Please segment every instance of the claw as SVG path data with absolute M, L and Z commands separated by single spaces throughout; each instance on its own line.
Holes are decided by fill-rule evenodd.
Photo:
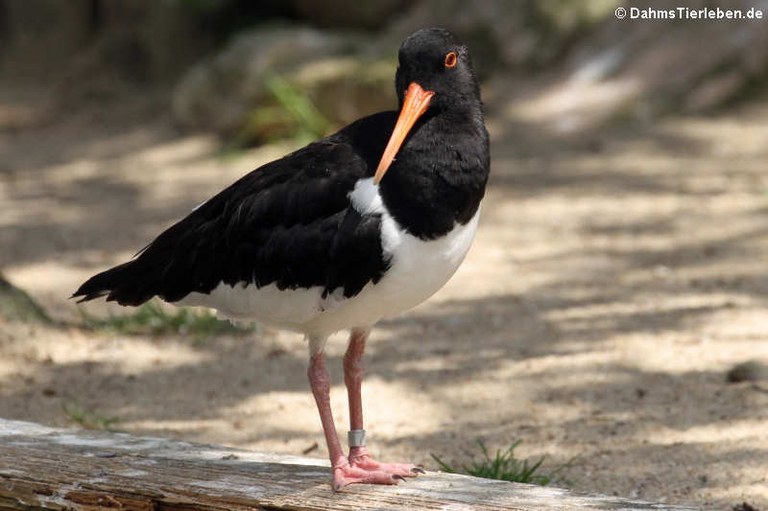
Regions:
M 337 491 L 350 484 L 358 483 L 377 484 L 397 484 L 401 481 L 406 481 L 408 477 L 412 477 L 426 473 L 421 465 L 416 466 L 402 463 L 381 463 L 372 459 L 365 447 L 352 447 L 348 457 L 337 460 L 333 467 L 334 473 L 333 489 Z

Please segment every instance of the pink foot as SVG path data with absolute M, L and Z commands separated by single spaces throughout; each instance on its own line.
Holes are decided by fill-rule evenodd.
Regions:
M 348 459 L 341 458 L 333 467 L 333 487 L 336 492 L 350 484 L 360 483 L 393 485 L 408 477 L 414 477 L 421 473 L 426 473 L 423 469 L 412 464 L 379 463 L 371 458 L 364 447 L 354 447 L 351 451 Z
M 412 464 L 388 463 L 381 463 L 374 460 L 364 447 L 354 447 L 350 449 L 349 461 L 350 465 L 364 470 L 375 471 L 382 471 L 401 477 L 414 477 L 420 473 L 425 473 L 423 469 Z

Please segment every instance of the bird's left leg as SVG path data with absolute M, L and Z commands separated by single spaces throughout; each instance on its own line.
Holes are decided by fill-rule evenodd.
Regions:
M 372 459 L 365 446 L 365 432 L 363 424 L 363 418 L 361 390 L 363 371 L 362 362 L 366 341 L 370 332 L 370 329 L 352 329 L 349 344 L 343 360 L 344 378 L 348 393 L 350 420 L 349 445 L 350 445 L 349 462 L 351 466 L 365 470 L 379 472 L 386 472 L 394 476 L 405 477 L 415 476 L 419 473 L 424 473 L 423 469 L 412 464 L 396 464 L 380 463 Z
M 317 405 L 332 467 L 332 488 L 337 491 L 350 484 L 357 483 L 384 484 L 397 484 L 397 475 L 379 470 L 369 470 L 353 466 L 344 455 L 337 435 L 330 403 L 330 378 L 325 366 L 325 358 L 322 349 L 325 339 L 310 338 L 310 348 L 311 352 L 308 372 L 308 376 L 313 394 Z

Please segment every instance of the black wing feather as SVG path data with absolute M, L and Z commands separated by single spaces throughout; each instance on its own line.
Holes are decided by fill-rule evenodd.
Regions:
M 342 287 L 345 296 L 354 296 L 369 281 L 378 281 L 389 266 L 380 242 L 380 218 L 376 215 L 362 215 L 350 207 L 348 196 L 358 179 L 371 176 L 395 120 L 395 113 L 387 112 L 365 118 L 326 139 L 321 140 L 247 174 L 162 233 L 132 260 L 94 276 L 83 284 L 73 295 L 85 301 L 104 296 L 123 305 L 138 305 L 157 295 L 170 303 L 180 300 L 192 292 L 208 293 L 222 282 L 231 285 L 243 283 L 263 286 L 275 283 L 280 289 L 322 286 L 326 294 Z

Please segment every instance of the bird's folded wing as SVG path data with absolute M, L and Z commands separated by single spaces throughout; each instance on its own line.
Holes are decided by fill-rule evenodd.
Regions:
M 138 305 L 156 295 L 171 303 L 180 300 L 191 292 L 208 293 L 219 284 L 263 286 L 273 284 L 282 289 L 321 286 L 326 294 L 342 288 L 344 296 L 354 296 L 367 282 L 379 280 L 388 263 L 382 251 L 379 230 L 380 220 L 377 215 L 362 215 L 350 206 L 349 194 L 358 180 L 370 176 L 377 147 L 367 147 L 349 140 L 343 131 L 252 171 L 195 209 L 186 217 L 167 229 L 130 261 L 92 277 L 73 295 L 87 300 L 102 296 L 126 305 Z

